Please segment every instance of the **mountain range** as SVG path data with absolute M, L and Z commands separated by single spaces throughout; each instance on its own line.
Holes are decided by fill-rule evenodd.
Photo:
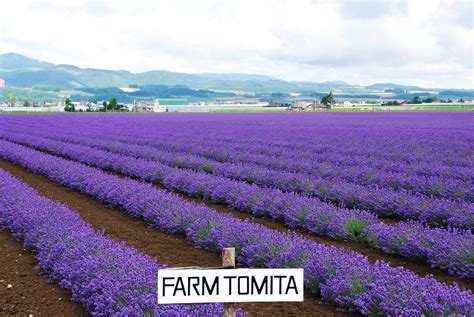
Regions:
M 8 85 L 20 88 L 32 88 L 44 90 L 119 87 L 127 87 L 131 85 L 149 85 L 184 86 L 195 89 L 208 89 L 220 91 L 248 92 L 252 93 L 257 92 L 263 93 L 276 92 L 290 93 L 291 92 L 341 90 L 348 92 L 360 92 L 362 87 L 352 85 L 342 81 L 331 81 L 318 83 L 306 81 L 286 81 L 271 77 L 262 75 L 230 73 L 226 74 L 203 73 L 199 74 L 191 74 L 159 70 L 154 70 L 141 73 L 134 73 L 124 70 L 109 70 L 90 68 L 80 68 L 74 65 L 60 64 L 55 64 L 30 58 L 16 53 L 8 53 L 0 55 L 0 78 L 4 79 Z M 376 90 L 391 88 L 398 88 L 406 90 L 423 90 L 423 88 L 412 86 L 406 86 L 394 84 L 375 84 L 364 88 Z
M 244 96 L 257 96 L 262 100 L 286 99 L 294 92 L 302 97 L 320 98 L 332 90 L 338 97 L 349 98 L 389 98 L 409 100 L 415 96 L 445 98 L 474 98 L 474 90 L 451 90 L 433 89 L 389 83 L 377 83 L 367 86 L 353 85 L 343 81 L 312 82 L 308 81 L 287 81 L 264 75 L 231 73 L 222 74 L 210 73 L 192 74 L 159 70 L 135 73 L 125 70 L 110 70 L 91 68 L 80 68 L 74 65 L 56 64 L 31 58 L 15 53 L 0 54 L 0 79 L 5 80 L 5 88 L 0 90 L 0 101 L 4 101 L 10 96 L 17 96 L 19 100 L 52 101 L 68 96 L 76 100 L 107 100 L 114 96 L 128 102 L 137 98 L 179 98 L 183 97 L 199 100 Z M 128 88 L 139 88 L 138 91 L 133 89 L 125 90 Z

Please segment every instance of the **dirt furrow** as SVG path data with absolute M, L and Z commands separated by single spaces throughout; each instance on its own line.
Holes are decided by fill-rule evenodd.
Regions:
M 284 224 L 265 217 L 260 217 L 254 218 L 251 214 L 230 208 L 225 204 L 217 204 L 202 199 L 191 197 L 183 193 L 176 191 L 171 191 L 186 200 L 207 205 L 209 207 L 222 212 L 230 213 L 235 217 L 241 219 L 251 219 L 255 222 L 276 230 L 283 231 L 288 231 L 290 230 L 316 242 L 328 245 L 332 245 L 361 253 L 367 256 L 370 262 L 373 263 L 378 260 L 383 260 L 390 263 L 395 267 L 401 266 L 414 272 L 421 276 L 432 275 L 439 281 L 449 284 L 455 283 L 464 288 L 474 291 L 474 281 L 472 281 L 453 276 L 438 268 L 432 268 L 424 262 L 414 262 L 404 257 L 394 254 L 389 254 L 373 248 L 366 244 L 347 241 L 341 241 L 326 237 L 318 236 L 302 229 L 288 229 Z M 38 151 L 72 161 L 70 158 L 47 151 L 43 150 Z M 119 177 L 124 178 L 124 175 L 114 171 L 102 169 L 106 173 Z M 386 218 L 382 221 L 387 224 L 396 223 L 401 219 Z M 163 186 L 158 184 L 152 184 L 156 187 L 166 191 L 171 192 Z M 142 181 L 135 177 L 129 177 L 138 181 Z
M 76 317 L 88 315 L 79 303 L 72 302 L 70 293 L 63 289 L 56 283 L 49 284 L 47 278 L 40 275 L 35 268 L 37 263 L 33 253 L 23 248 L 22 242 L 13 238 L 8 230 L 0 231 L 0 316 L 67 316 Z
M 306 230 L 300 229 L 290 229 L 281 222 L 265 217 L 254 217 L 249 213 L 229 208 L 227 205 L 214 203 L 198 198 L 191 197 L 179 192 L 172 192 L 175 194 L 188 201 L 203 204 L 209 207 L 224 213 L 229 213 L 236 218 L 243 219 L 250 219 L 255 222 L 265 226 L 282 232 L 293 231 L 306 238 L 322 244 L 333 245 L 339 248 L 343 248 L 349 251 L 355 251 L 367 256 L 370 262 L 373 263 L 378 260 L 383 260 L 395 267 L 401 266 L 414 272 L 421 276 L 432 275 L 439 281 L 449 284 L 456 283 L 460 286 L 470 290 L 474 292 L 474 281 L 463 279 L 459 277 L 453 276 L 437 268 L 432 268 L 424 262 L 414 262 L 402 256 L 389 254 L 371 247 L 366 244 L 349 241 L 342 241 L 333 239 L 329 237 L 318 236 Z M 110 174 L 120 177 L 125 176 L 115 173 L 109 171 Z M 165 190 L 161 185 L 153 185 L 156 187 Z
M 122 241 L 142 252 L 157 258 L 158 263 L 164 263 L 172 267 L 189 266 L 201 266 L 205 267 L 220 266 L 221 262 L 219 255 L 213 252 L 202 250 L 197 250 L 182 236 L 175 236 L 164 233 L 154 228 L 149 227 L 145 222 L 139 219 L 134 219 L 125 213 L 111 208 L 92 198 L 79 192 L 56 183 L 43 176 L 35 174 L 4 160 L 0 160 L 0 167 L 9 172 L 35 189 L 41 194 L 49 198 L 66 204 L 73 210 L 79 213 L 84 220 L 98 230 L 103 230 L 109 236 L 117 241 Z M 303 303 L 274 303 L 236 304 L 245 310 L 252 316 L 334 316 L 347 315 L 347 313 L 338 312 L 335 306 L 319 303 L 319 299 L 313 295 L 307 294 Z
M 424 262 L 414 262 L 402 256 L 389 254 L 373 248 L 365 244 L 347 241 L 341 241 L 326 237 L 318 236 L 305 230 L 297 229 L 290 229 L 280 222 L 276 222 L 264 217 L 260 217 L 254 218 L 251 214 L 230 208 L 224 204 L 217 204 L 201 199 L 188 196 L 186 194 L 176 191 L 172 192 L 187 200 L 203 204 L 221 212 L 231 213 L 234 217 L 242 219 L 252 219 L 256 222 L 276 230 L 283 231 L 291 230 L 307 238 L 326 245 L 332 245 L 361 253 L 367 256 L 370 262 L 373 263 L 378 260 L 383 260 L 391 263 L 391 265 L 396 267 L 401 266 L 414 272 L 421 276 L 432 275 L 439 281 L 449 284 L 456 283 L 460 286 L 474 291 L 474 282 L 451 275 L 444 271 L 437 268 L 432 268 Z M 102 170 L 107 173 L 119 177 L 124 178 L 125 176 L 114 171 L 106 170 Z M 61 155 L 57 155 L 48 151 L 38 150 L 38 151 L 63 158 L 67 160 L 72 160 Z M 399 220 L 385 218 L 384 222 L 388 224 L 398 222 Z M 168 191 L 165 187 L 155 184 L 154 186 L 163 190 Z M 139 181 L 136 177 L 130 177 Z

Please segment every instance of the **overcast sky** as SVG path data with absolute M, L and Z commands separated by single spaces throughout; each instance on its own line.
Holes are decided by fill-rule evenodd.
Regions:
M 0 41 L 0 53 L 14 52 L 55 63 L 63 63 L 86 67 L 129 70 L 135 72 L 159 69 L 184 72 L 252 73 L 268 75 L 287 80 L 303 80 L 318 81 L 341 80 L 356 84 L 368 84 L 378 82 L 392 82 L 432 87 L 474 88 L 473 62 L 474 58 L 473 0 L 320 0 L 135 0 L 89 1 L 42 0 L 38 1 L 11 0 L 2 2 L 0 13 L 1 34 Z

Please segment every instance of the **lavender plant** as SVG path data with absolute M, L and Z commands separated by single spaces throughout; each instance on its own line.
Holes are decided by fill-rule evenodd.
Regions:
M 307 229 L 312 233 L 329 236 L 336 239 L 367 242 L 385 252 L 398 254 L 419 261 L 427 262 L 434 267 L 442 268 L 454 275 L 469 278 L 474 277 L 474 267 L 469 261 L 470 257 L 463 254 L 473 254 L 474 248 L 468 248 L 462 255 L 456 251 L 473 245 L 474 237 L 469 231 L 453 230 L 434 230 L 411 222 L 412 229 L 408 229 L 406 224 L 386 225 L 379 222 L 376 217 L 367 212 L 340 208 L 308 198 L 281 192 L 275 189 L 266 189 L 205 174 L 159 166 L 155 163 L 116 155 L 78 145 L 74 145 L 47 140 L 16 136 L 14 139 L 21 143 L 32 144 L 75 160 L 115 171 L 147 181 L 158 182 L 169 189 L 181 191 L 189 195 L 221 203 L 225 203 L 236 209 L 248 211 L 257 216 L 270 216 L 274 219 L 284 221 L 288 226 Z M 424 248 L 412 248 L 409 253 L 400 248 L 391 247 L 394 243 L 398 243 L 405 233 L 418 228 L 423 228 L 416 237 L 421 241 L 437 237 L 436 242 Z M 376 226 L 377 230 L 371 230 L 372 225 Z M 451 250 L 446 254 L 446 247 Z
M 315 243 L 290 232 L 282 233 L 248 221 L 243 221 L 198 204 L 188 202 L 171 193 L 160 190 L 148 184 L 129 179 L 122 179 L 79 163 L 72 162 L 4 141 L 0 141 L 0 150 L 1 156 L 24 166 L 34 172 L 43 174 L 58 182 L 77 189 L 113 206 L 121 208 L 133 216 L 142 218 L 158 228 L 167 232 L 185 234 L 188 239 L 198 247 L 213 250 L 218 250 L 230 246 L 236 247 L 238 262 L 245 266 L 286 267 L 302 267 L 305 271 L 305 284 L 307 288 L 321 295 L 322 299 L 367 315 L 385 314 L 390 315 L 472 315 L 474 311 L 474 296 L 470 291 L 462 290 L 455 284 L 451 286 L 438 282 L 431 276 L 421 277 L 403 268 L 394 268 L 381 261 L 372 266 L 366 257 L 357 253 Z
M 38 267 L 53 280 L 72 293 L 72 300 L 80 302 L 92 316 L 214 316 L 222 314 L 222 304 L 193 305 L 157 305 L 157 271 L 165 266 L 156 264 L 156 260 L 140 253 L 135 249 L 116 242 L 100 232 L 94 231 L 92 227 L 83 221 L 79 215 L 63 205 L 39 195 L 36 191 L 0 168 L 0 225 L 11 231 L 14 236 L 23 240 L 26 248 L 35 251 Z

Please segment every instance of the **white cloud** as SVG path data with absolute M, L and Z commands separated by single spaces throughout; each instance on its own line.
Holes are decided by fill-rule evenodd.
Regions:
M 40 0 L 36 1 L 11 1 L 3 5 L 0 15 L 1 33 L 0 52 L 12 51 L 56 63 L 65 63 L 88 67 L 142 71 L 157 69 L 192 72 L 237 72 L 266 74 L 290 80 L 306 80 L 321 81 L 337 79 L 355 83 L 392 82 L 430 86 L 474 88 L 473 65 L 473 3 L 469 0 L 299 0 L 200 0 L 163 0 L 69 1 Z

